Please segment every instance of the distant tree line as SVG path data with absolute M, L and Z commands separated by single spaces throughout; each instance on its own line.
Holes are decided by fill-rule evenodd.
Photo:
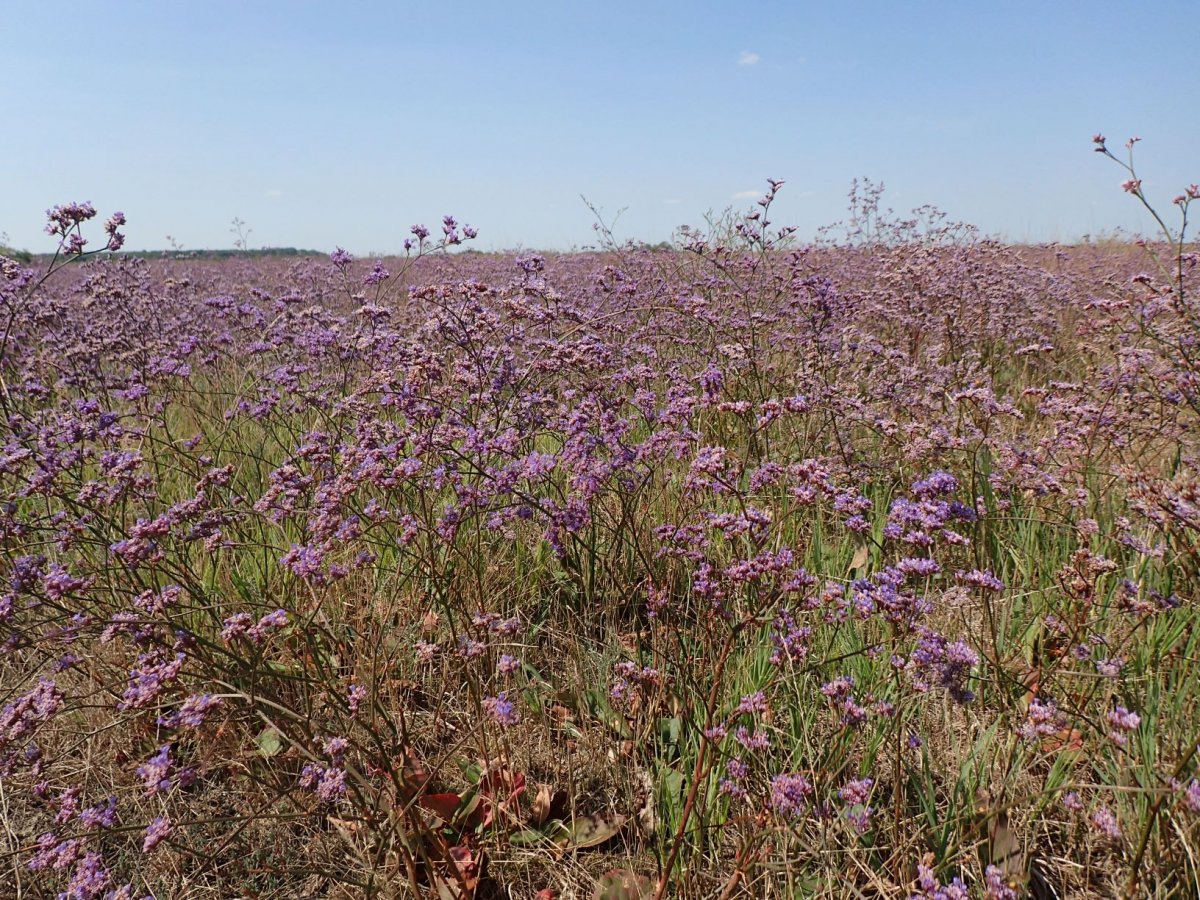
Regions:
M 102 254 L 106 256 L 122 256 L 149 259 L 210 259 L 217 260 L 230 258 L 297 257 L 325 256 L 321 251 L 288 247 L 280 248 L 265 248 L 249 250 L 231 249 L 205 250 L 184 250 L 180 249 L 129 251 L 122 250 L 118 253 Z M 0 249 L 0 253 L 26 261 L 42 258 L 49 258 L 54 254 L 30 254 L 24 251 L 11 251 L 7 249 Z
M 31 263 L 34 259 L 33 255 L 27 251 L 13 249 L 0 243 L 0 256 L 9 258 L 25 264 Z

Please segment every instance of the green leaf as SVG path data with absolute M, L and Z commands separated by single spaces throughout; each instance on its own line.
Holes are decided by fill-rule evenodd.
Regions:
M 664 717 L 659 719 L 658 723 L 660 740 L 665 747 L 673 749 L 678 747 L 681 738 L 682 730 L 682 719 L 679 717 Z
M 256 742 L 259 752 L 263 757 L 268 758 L 275 756 L 283 749 L 283 740 L 281 732 L 272 726 L 268 726 L 260 732 L 256 738 Z
M 459 769 L 470 784 L 478 784 L 483 772 L 483 768 L 477 763 L 470 761 L 459 761 Z
M 512 845 L 522 847 L 527 847 L 551 844 L 562 845 L 570 841 L 570 832 L 560 820 L 552 820 L 541 827 L 520 830 L 510 835 L 509 840 Z
M 662 767 L 659 772 L 658 779 L 661 806 L 672 829 L 677 824 L 682 811 L 684 789 L 686 780 L 684 774 L 676 768 L 670 767 Z
M 609 701 L 605 691 L 597 689 L 589 689 L 583 694 L 589 713 L 611 731 L 623 739 L 631 739 L 633 735 L 624 717 L 615 710 Z

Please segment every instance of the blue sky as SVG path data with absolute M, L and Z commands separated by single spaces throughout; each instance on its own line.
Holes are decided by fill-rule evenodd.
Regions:
M 1200 181 L 1200 87 L 1194 53 L 1198 6 L 1192 2 L 657 2 L 352 2 L 342 4 L 265 0 L 72 4 L 2 1 L 0 71 L 7 107 L 0 135 L 0 228 L 17 247 L 53 249 L 40 230 L 48 205 L 91 199 L 102 214 L 125 210 L 129 248 L 163 248 L 168 234 L 187 249 L 231 246 L 234 217 L 249 224 L 249 245 L 394 252 L 414 222 L 436 225 L 445 212 L 479 228 L 479 248 L 568 248 L 595 240 L 582 195 L 616 220 L 617 237 L 659 241 L 680 224 L 700 224 L 706 211 L 751 204 L 769 177 L 786 178 L 775 221 L 799 226 L 804 237 L 844 215 L 846 191 L 855 175 L 886 183 L 888 204 L 900 211 L 928 203 L 1009 240 L 1068 240 L 1117 228 L 1148 231 L 1150 224 L 1120 188 L 1121 170 L 1090 151 L 1091 133 L 1103 130 L 1115 147 L 1136 133 L 1145 191 L 1164 205 L 1189 182 Z

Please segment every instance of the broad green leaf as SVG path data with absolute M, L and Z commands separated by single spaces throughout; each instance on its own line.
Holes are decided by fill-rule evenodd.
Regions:
M 278 729 L 268 726 L 260 732 L 256 738 L 256 742 L 259 752 L 263 757 L 268 758 L 272 757 L 279 753 L 283 747 L 283 741 L 282 736 Z

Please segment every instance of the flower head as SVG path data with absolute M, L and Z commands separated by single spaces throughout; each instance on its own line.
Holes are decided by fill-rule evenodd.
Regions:
M 511 700 L 507 698 L 507 692 L 501 692 L 498 696 L 486 698 L 483 702 L 483 708 L 486 714 L 495 722 L 503 727 L 509 727 L 516 724 L 520 719 L 519 714 Z
M 143 852 L 147 853 L 151 852 L 173 832 L 173 824 L 167 816 L 158 816 L 149 824 L 144 833 L 144 838 L 142 848 Z

